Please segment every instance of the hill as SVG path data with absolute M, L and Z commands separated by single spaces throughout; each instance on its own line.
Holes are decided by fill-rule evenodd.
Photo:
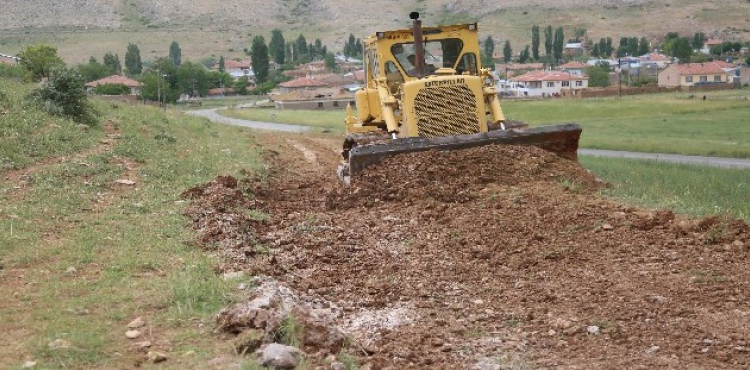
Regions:
M 9 10 L 0 14 L 0 52 L 15 53 L 29 43 L 44 42 L 58 45 L 62 56 L 69 62 L 85 61 L 90 55 L 101 56 L 107 51 L 123 54 L 128 43 L 139 44 L 143 58 L 166 55 L 170 41 L 176 40 L 181 44 L 184 58 L 199 58 L 211 55 L 240 56 L 243 49 L 249 47 L 251 36 L 261 34 L 268 38 L 271 29 L 279 27 L 289 39 L 303 33 L 308 38 L 320 38 L 334 50 L 340 50 L 349 32 L 360 38 L 380 29 L 401 28 L 409 26 L 408 13 L 414 10 L 421 11 L 426 24 L 478 21 L 484 35 L 492 35 L 498 42 L 509 38 L 517 50 L 530 42 L 530 27 L 535 24 L 563 26 L 568 36 L 580 28 L 588 29 L 590 38 L 630 36 L 645 36 L 655 41 L 667 32 L 674 31 L 687 35 L 702 32 L 738 39 L 747 39 L 750 35 L 748 23 L 750 3 L 743 0 L 722 0 L 709 3 L 695 0 L 676 0 L 668 2 L 641 0 L 566 0 L 551 2 L 539 0 L 494 2 L 485 0 L 456 1 L 440 0 L 427 2 L 423 0 L 354 2 L 350 0 L 283 0 L 274 2 L 230 0 L 187 1 L 183 0 L 74 0 L 61 4 L 48 0 L 7 0 L 4 8 Z

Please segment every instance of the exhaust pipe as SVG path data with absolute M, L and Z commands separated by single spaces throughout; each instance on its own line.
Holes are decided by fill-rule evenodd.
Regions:
M 410 13 L 410 17 L 413 21 L 413 30 L 415 53 L 415 67 L 417 78 L 422 78 L 425 74 L 424 45 L 423 41 L 422 26 L 421 20 L 419 20 L 419 13 L 417 12 Z

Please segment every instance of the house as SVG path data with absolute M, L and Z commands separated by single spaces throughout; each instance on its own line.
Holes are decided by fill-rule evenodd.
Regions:
M 309 77 L 301 77 L 290 81 L 282 83 L 278 85 L 280 94 L 286 94 L 296 90 L 309 90 L 329 86 L 325 82 L 317 80 L 313 78 Z
M 275 108 L 280 110 L 285 109 L 344 109 L 348 106 L 355 107 L 355 98 L 353 94 L 345 89 L 339 88 L 317 88 L 313 90 L 297 90 L 286 93 L 269 95 L 269 99 L 274 103 Z
M 580 76 L 584 76 L 585 74 L 586 68 L 588 68 L 588 65 L 577 61 L 572 61 L 559 66 L 558 65 L 558 70 L 569 73 L 573 75 Z
M 141 83 L 137 81 L 123 76 L 117 75 L 113 75 L 98 80 L 86 83 L 85 86 L 87 88 L 87 92 L 92 92 L 94 88 L 100 85 L 111 84 L 120 84 L 124 85 L 130 89 L 130 95 L 140 95 L 141 91 Z
M 494 70 L 501 74 L 505 74 L 508 78 L 516 75 L 525 73 L 526 71 L 539 70 L 544 69 L 545 65 L 542 63 L 528 63 L 524 64 L 520 63 L 509 63 L 505 64 L 501 63 L 497 63 Z
M 672 64 L 658 74 L 658 85 L 661 87 L 691 86 L 703 84 L 728 83 L 727 72 L 722 64 L 715 62 L 706 62 L 704 63 L 696 63 Z
M 581 55 L 585 54 L 585 47 L 583 43 L 579 42 L 575 43 L 569 43 L 565 44 L 563 50 L 563 54 L 569 56 Z
M 588 87 L 588 77 L 574 75 L 569 73 L 558 71 L 533 71 L 520 76 L 514 77 L 509 80 L 512 82 L 517 82 L 519 87 L 528 88 L 528 96 L 559 96 L 563 90 L 570 91 L 585 89 Z
M 716 38 L 710 38 L 705 41 L 703 47 L 699 51 L 705 54 L 710 54 L 710 50 L 712 46 L 720 45 L 724 42 L 722 39 Z
M 664 54 L 653 52 L 648 54 L 638 57 L 641 65 L 647 68 L 654 68 L 661 69 L 665 68 L 672 63 L 672 59 Z
M 243 77 L 248 77 L 248 79 L 254 79 L 254 73 L 252 69 L 252 64 L 249 59 L 241 60 L 233 60 L 229 59 L 224 61 L 224 71 L 229 74 L 232 78 L 237 79 Z M 218 70 L 219 68 L 218 62 L 212 66 L 212 70 Z

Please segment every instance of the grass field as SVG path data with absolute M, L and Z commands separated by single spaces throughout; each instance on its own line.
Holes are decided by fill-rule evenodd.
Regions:
M 0 186 L 0 293 L 4 298 L 0 303 L 0 368 L 19 368 L 27 361 L 36 361 L 36 368 L 112 369 L 134 367 L 143 356 L 125 336 L 127 322 L 142 316 L 148 324 L 140 340 L 151 340 L 151 349 L 168 353 L 169 359 L 162 368 L 205 368 L 209 359 L 229 355 L 229 362 L 242 364 L 246 360 L 232 356 L 228 344 L 211 333 L 216 310 L 244 295 L 235 287 L 242 281 L 224 282 L 214 271 L 220 259 L 191 245 L 193 235 L 181 213 L 186 205 L 178 194 L 219 174 L 237 174 L 243 169 L 255 174 L 263 172 L 258 153 L 246 129 L 214 124 L 170 111 L 166 115 L 159 109 L 100 102 L 95 105 L 102 114 L 102 124 L 87 129 L 65 119 L 49 116 L 22 102 L 27 86 L 3 80 L 0 89 L 5 99 L 1 104 L 9 112 L 0 116 L 3 180 Z M 133 181 L 132 185 L 117 183 L 122 179 Z
M 531 101 L 502 101 L 506 118 L 524 121 L 534 126 L 573 122 L 580 123 L 583 129 L 580 145 L 586 148 L 697 155 L 723 157 L 750 158 L 750 89 L 745 89 L 705 93 L 707 100 L 689 98 L 688 94 L 678 93 L 645 95 L 614 98 L 586 99 L 582 100 L 562 99 Z M 243 109 L 239 110 L 223 110 L 218 113 L 235 118 L 315 126 L 334 132 L 343 133 L 345 112 L 315 110 L 297 111 L 293 110 Z
M 239 175 L 242 170 L 262 176 L 264 168 L 249 129 L 213 124 L 177 111 L 107 102 L 95 102 L 102 118 L 100 124 L 89 128 L 41 112 L 23 100 L 31 87 L 5 79 L 0 84 L 0 176 L 0 294 L 5 298 L 0 301 L 0 368 L 19 368 L 27 361 L 37 362 L 36 369 L 103 369 L 135 367 L 144 356 L 125 335 L 127 322 L 142 316 L 148 323 L 140 340 L 150 340 L 152 350 L 167 352 L 169 359 L 158 367 L 175 369 L 204 368 L 218 357 L 243 369 L 257 369 L 256 365 L 233 353 L 228 343 L 212 333 L 216 310 L 247 295 L 235 287 L 243 280 L 225 281 L 214 271 L 221 258 L 191 245 L 194 237 L 181 213 L 186 204 L 178 194 L 219 174 Z M 695 215 L 726 213 L 748 220 L 750 199 L 747 171 L 583 157 L 580 162 L 616 186 L 604 194 L 646 207 L 669 208 Z M 344 111 L 320 112 L 318 124 L 342 120 Z M 282 110 L 275 118 L 297 120 L 311 113 Z
M 678 213 L 692 215 L 697 217 L 715 214 L 729 214 L 750 223 L 750 171 L 737 169 L 721 169 L 711 167 L 679 164 L 657 163 L 653 161 L 605 158 L 582 156 L 578 159 L 584 167 L 593 171 L 601 178 L 613 184 L 612 188 L 602 191 L 607 195 L 630 204 L 651 208 L 671 209 Z

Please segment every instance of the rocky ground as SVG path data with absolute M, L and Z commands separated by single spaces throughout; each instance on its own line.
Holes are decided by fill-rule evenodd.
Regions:
M 745 223 L 722 216 L 692 219 L 664 210 L 647 210 L 616 203 L 597 194 L 604 184 L 576 163 L 532 147 L 494 146 L 454 152 L 429 152 L 398 156 L 369 169 L 346 187 L 335 176 L 340 141 L 329 136 L 259 134 L 256 138 L 264 150 L 268 172 L 239 179 L 225 176 L 184 193 L 193 203 L 188 211 L 203 246 L 226 256 L 223 272 L 241 271 L 258 277 L 258 287 L 249 299 L 220 313 L 217 327 L 242 350 L 252 350 L 264 343 L 278 341 L 292 315 L 302 326 L 297 342 L 310 368 L 335 368 L 343 350 L 363 368 L 378 369 L 625 369 L 735 369 L 750 367 L 750 307 L 748 300 L 750 229 Z

